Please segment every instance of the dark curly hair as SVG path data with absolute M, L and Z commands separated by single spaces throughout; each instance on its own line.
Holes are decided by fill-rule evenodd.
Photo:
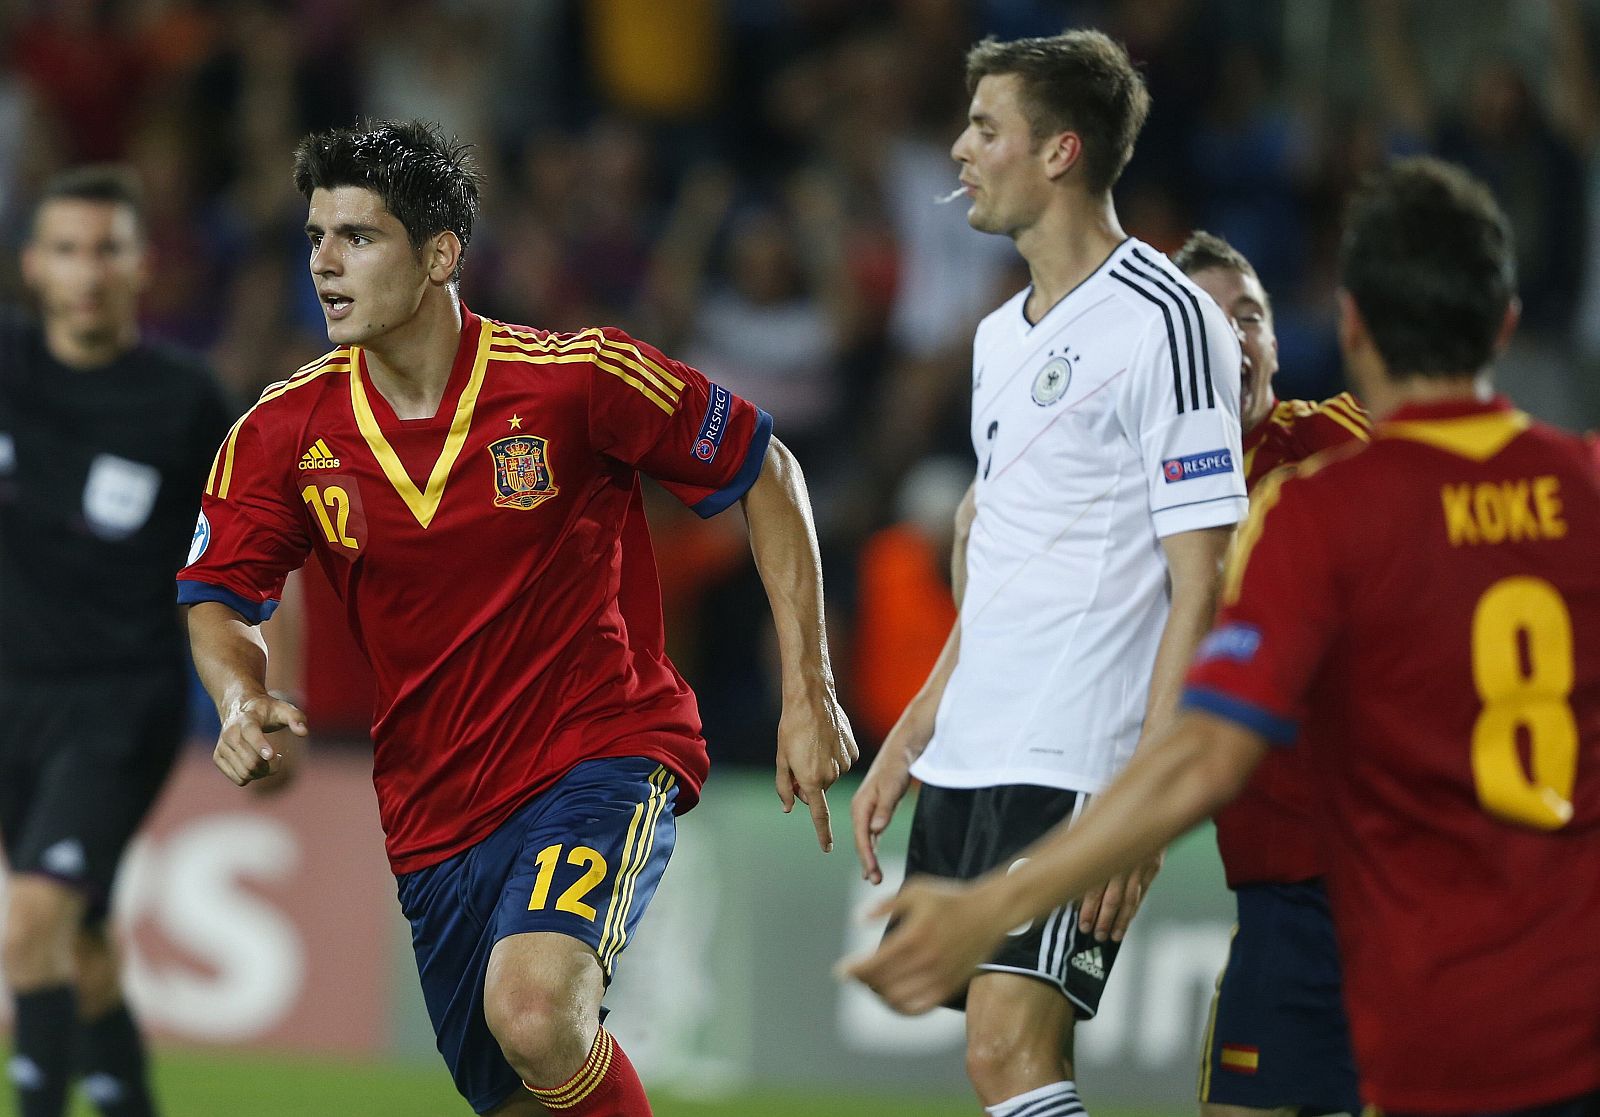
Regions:
M 420 248 L 428 238 L 448 229 L 456 235 L 462 245 L 462 260 L 470 242 L 479 204 L 481 179 L 465 145 L 444 136 L 436 124 L 419 121 L 379 121 L 307 135 L 295 151 L 293 178 L 297 189 L 309 201 L 314 190 L 353 186 L 373 190 L 405 229 L 413 248 Z M 459 261 L 451 281 L 459 281 L 462 266 Z
M 1487 187 L 1464 169 L 1431 157 L 1401 160 L 1368 176 L 1349 201 L 1341 252 L 1341 284 L 1352 297 L 1392 376 L 1450 377 L 1474 373 L 1489 363 L 1507 310 L 1516 295 L 1515 248 L 1509 222 Z

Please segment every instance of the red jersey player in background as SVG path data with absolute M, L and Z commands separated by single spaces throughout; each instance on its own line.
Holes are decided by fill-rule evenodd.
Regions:
M 1237 919 L 1226 965 L 1219 977 L 1202 1053 L 1199 1095 L 1204 1117 L 1245 1117 L 1285 1108 L 1310 1114 L 1360 1111 L 1358 1087 L 1343 1002 L 1338 951 L 1324 883 L 1324 856 L 1314 831 L 1315 787 L 1307 772 L 1305 750 L 1281 749 L 1266 756 L 1239 797 L 1216 814 L 1217 838 L 1229 888 L 1236 893 Z M 1249 260 L 1219 236 L 1196 231 L 1173 257 L 1173 263 L 1216 300 L 1237 328 L 1246 362 L 1241 408 L 1246 485 L 1251 494 L 1274 471 L 1326 449 L 1368 438 L 1371 423 L 1347 392 L 1320 403 L 1275 398 L 1270 384 L 1279 364 L 1270 300 Z
M 1600 1111 L 1600 709 L 1600 481 L 1582 439 L 1535 422 L 1490 391 L 1489 366 L 1518 320 L 1510 226 L 1486 188 L 1458 168 L 1425 158 L 1400 162 L 1367 180 L 1352 202 L 1341 256 L 1340 337 L 1348 372 L 1377 421 L 1371 443 L 1329 451 L 1258 493 L 1228 574 L 1222 615 L 1191 670 L 1185 714 L 1157 746 L 1138 756 L 1076 824 L 1037 843 L 1014 872 L 959 885 L 923 881 L 883 907 L 900 919 L 897 931 L 851 971 L 902 1010 L 925 1011 L 958 985 L 1005 931 L 1144 858 L 1239 794 L 1270 744 L 1293 742 L 1301 725 L 1314 774 L 1362 1096 L 1389 1113 L 1591 1115 Z
M 179 580 L 196 665 L 223 718 L 215 763 L 240 786 L 268 774 L 280 761 L 267 733 L 308 731 L 302 711 L 267 694 L 258 624 L 274 607 L 287 573 L 316 554 L 375 673 L 374 776 L 386 841 L 439 1046 L 462 1093 L 478 1113 L 634 1117 L 651 1112 L 636 1072 L 601 1022 L 601 1001 L 617 955 L 631 939 L 674 845 L 674 815 L 692 807 L 709 766 L 694 696 L 665 655 L 660 598 L 638 477 L 647 473 L 704 516 L 741 503 L 774 613 L 782 656 L 784 705 L 778 743 L 778 791 L 786 809 L 806 802 L 825 852 L 832 843 L 824 791 L 857 757 L 848 723 L 835 698 L 825 640 L 819 559 L 802 474 L 762 411 L 617 329 L 561 335 L 481 318 L 459 303 L 458 282 L 477 207 L 478 181 L 462 150 L 428 125 L 387 123 L 308 136 L 295 154 L 295 183 L 309 203 L 310 268 L 336 349 L 269 390 L 229 433 L 210 474 L 190 560 Z

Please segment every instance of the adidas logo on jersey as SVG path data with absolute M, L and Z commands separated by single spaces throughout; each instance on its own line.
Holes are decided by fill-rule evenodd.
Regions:
M 1099 946 L 1095 946 L 1072 955 L 1071 965 L 1095 980 L 1103 980 L 1105 976 L 1104 960 Z
M 304 471 L 334 469 L 339 467 L 341 463 L 339 458 L 335 457 L 322 439 L 318 439 L 302 456 L 299 463 L 299 469 Z

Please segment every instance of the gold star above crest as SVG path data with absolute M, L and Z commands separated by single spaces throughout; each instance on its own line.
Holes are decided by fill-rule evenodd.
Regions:
M 509 425 L 511 430 L 521 430 L 522 420 L 520 416 L 513 414 L 508 420 Z

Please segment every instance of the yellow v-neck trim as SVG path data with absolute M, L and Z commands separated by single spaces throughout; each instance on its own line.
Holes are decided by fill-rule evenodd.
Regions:
M 485 375 L 493 329 L 488 321 L 480 319 L 478 344 L 470 376 L 458 400 L 450 429 L 429 477 L 426 488 L 420 491 L 385 436 L 373 411 L 361 379 L 360 348 L 352 349 L 350 375 L 352 405 L 358 428 L 392 486 L 408 507 L 422 528 L 427 529 L 437 512 L 450 473 L 465 443 L 471 424 L 476 403 Z
M 1507 444 L 1531 425 L 1531 417 L 1521 411 L 1501 411 L 1446 419 L 1400 420 L 1382 423 L 1377 430 L 1383 436 L 1420 442 L 1476 462 L 1484 462 L 1498 454 Z

